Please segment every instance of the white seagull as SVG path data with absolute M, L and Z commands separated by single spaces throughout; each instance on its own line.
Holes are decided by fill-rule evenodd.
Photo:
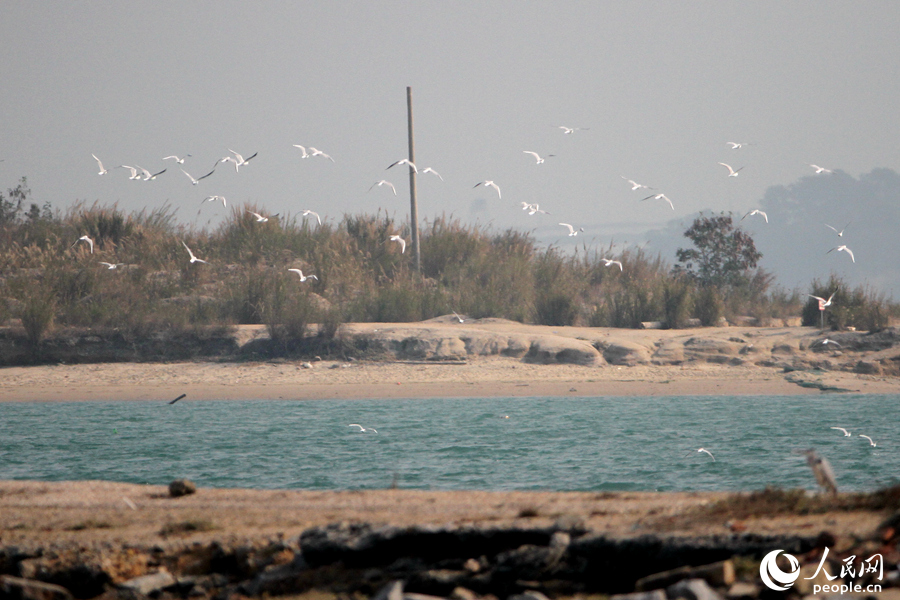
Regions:
M 829 169 L 813 164 L 809 164 L 809 166 L 815 169 L 815 173 L 817 174 L 824 173 L 833 173 L 833 171 Z
M 100 261 L 99 264 L 101 264 L 106 266 L 108 270 L 113 270 L 117 268 L 119 266 L 121 266 L 125 263 L 112 263 Z
M 826 254 L 831 252 L 835 250 L 840 251 L 844 251 L 846 252 L 850 255 L 852 262 L 856 263 L 855 262 L 855 258 L 851 249 L 850 249 L 845 245 L 840 245 L 826 252 Z
M 738 168 L 740 169 L 735 170 L 729 165 L 725 163 L 719 162 L 718 163 L 718 164 L 726 167 L 729 171 L 729 177 L 737 177 L 739 173 L 744 167 Z
M 814 298 L 818 300 L 822 303 L 823 308 L 826 307 L 830 306 L 832 304 L 832 300 L 835 294 L 836 293 L 832 293 L 827 300 L 827 301 L 823 298 L 813 295 L 807 294 L 808 297 L 810 297 Z
M 357 432 L 362 433 L 368 432 L 379 433 L 373 428 L 368 428 L 361 426 L 363 425 L 355 424 L 349 424 L 348 427 L 355 427 L 359 428 Z
M 498 199 L 502 199 L 500 188 L 491 180 L 486 180 L 473 185 L 473 189 L 483 185 L 484 186 L 488 186 L 492 187 L 496 189 L 498 193 Z
M 430 167 L 427 167 L 422 170 L 422 173 L 431 173 L 438 177 L 442 182 L 444 180 L 443 179 L 441 175 L 436 171 Z
M 706 449 L 701 447 L 696 450 L 697 453 L 704 453 L 710 456 L 713 460 L 714 461 L 716 460 L 712 453 Z
M 741 148 L 745 145 L 751 145 L 746 143 L 745 143 L 725 142 L 730 145 L 731 145 L 731 149 L 735 150 Z
M 138 175 L 138 169 L 134 167 L 126 165 L 120 165 L 115 168 L 127 168 L 132 172 L 128 179 L 134 180 L 140 180 L 140 175 Z
M 309 157 L 321 156 L 335 162 L 333 158 L 329 155 L 319 150 L 314 147 L 308 147 Z
M 568 236 L 572 237 L 577 236 L 579 232 L 584 232 L 583 227 L 580 227 L 576 230 L 571 224 L 565 223 L 560 222 L 559 225 L 568 228 Z
M 395 241 L 400 243 L 401 247 L 401 254 L 405 253 L 406 241 L 399 235 L 391 235 L 389 239 L 391 241 Z
M 833 230 L 840 237 L 842 237 L 846 228 L 851 222 L 849 222 L 839 231 L 834 227 L 830 225 L 826 224 L 824 225 L 827 227 Z
M 454 311 L 452 311 L 455 317 L 458 321 L 460 323 L 464 323 L 464 319 L 457 313 Z
M 183 169 L 181 169 L 184 174 L 190 179 L 193 185 L 198 185 L 199 181 L 208 177 L 212 175 L 215 171 L 215 165 L 212 170 L 208 173 L 196 179 Z
M 538 153 L 531 151 L 523 151 L 523 153 L 529 154 L 533 156 L 536 160 L 536 164 L 541 164 L 545 162 L 545 158 L 541 157 Z M 551 154 L 546 156 L 548 157 L 553 157 L 556 155 Z
M 632 191 L 635 191 L 639 189 L 654 189 L 649 186 L 637 183 L 633 180 L 629 179 L 624 176 L 619 176 L 623 179 L 630 183 L 632 187 Z
M 559 129 L 563 130 L 563 133 L 568 135 L 573 133 L 574 131 L 581 130 L 587 130 L 590 128 L 571 128 L 564 126 L 555 126 L 555 128 L 559 128 Z
M 319 214 L 309 209 L 304 209 L 302 212 L 301 216 L 306 217 L 310 215 L 316 216 L 317 222 L 320 226 L 321 224 L 321 220 Z
M 605 258 L 601 258 L 602 261 L 604 261 L 606 267 L 608 267 L 614 265 L 614 264 L 619 266 L 620 270 L 620 272 L 623 271 L 623 266 L 621 262 L 617 260 L 609 259 Z
M 287 270 L 290 272 L 294 272 L 298 274 L 301 282 L 305 282 L 308 279 L 314 279 L 318 281 L 318 277 L 315 275 L 311 275 L 305 276 L 300 268 L 291 268 Z
M 823 346 L 826 346 L 830 344 L 834 345 L 841 348 L 841 344 L 833 340 L 826 338 L 818 342 L 819 343 Z
M 672 202 L 663 192 L 659 194 L 651 195 L 647 197 L 642 199 L 642 201 L 653 199 L 662 199 L 666 201 L 674 211 L 674 206 Z
M 144 181 L 153 180 L 159 175 L 163 174 L 168 169 L 163 169 L 162 171 L 152 174 L 147 170 L 142 167 L 136 165 L 137 169 L 141 170 L 144 175 Z
M 388 166 L 385 170 L 387 170 L 395 166 L 405 164 L 409 166 L 414 172 L 418 173 L 418 169 L 417 169 L 416 165 L 407 159 L 402 159 L 395 162 Z
M 200 259 L 195 256 L 191 250 L 183 240 L 182 243 L 188 252 L 190 256 L 190 263 L 200 262 L 201 263 L 208 264 L 207 261 Z
M 370 192 L 374 187 L 388 186 L 392 189 L 394 195 L 396 196 L 397 194 L 395 186 L 390 182 L 386 180 L 379 180 L 372 185 L 369 189 Z
M 82 235 L 75 243 L 72 247 L 74 247 L 78 242 L 79 241 L 85 241 L 89 244 L 90 248 L 90 253 L 93 254 L 94 243 L 92 239 L 87 235 Z
M 548 214 L 552 214 L 547 211 L 543 210 L 539 208 L 539 204 L 535 203 L 536 204 L 531 204 L 527 207 L 529 215 L 533 215 L 537 213 Z
M 171 155 L 163 158 L 162 160 L 173 159 L 179 164 L 184 164 L 185 160 L 186 157 L 190 157 L 193 155 L 189 154 L 187 154 L 183 157 L 179 157 L 176 155 Z
M 217 195 L 213 195 L 208 197 L 203 200 L 203 202 L 211 202 L 215 201 L 220 200 L 223 202 L 223 207 L 227 207 L 227 201 L 225 197 Z
M 92 154 L 92 156 L 96 161 L 98 164 L 100 170 L 98 174 L 103 175 L 108 173 L 107 169 L 105 169 L 101 161 L 96 155 Z
M 755 209 L 751 211 L 744 215 L 741 220 L 745 219 L 746 217 L 756 215 L 758 214 L 763 216 L 765 220 L 766 223 L 768 223 L 768 219 L 766 213 L 758 209 Z
M 267 222 L 268 218 L 263 216 L 260 214 L 253 211 L 248 210 L 247 212 L 255 216 L 257 222 Z
M 872 447 L 876 447 L 877 445 L 872 438 L 868 436 L 863 434 L 859 434 L 859 438 L 860 437 L 867 439 Z
M 301 145 L 297 144 L 293 144 L 294 147 L 301 149 L 302 153 L 301 159 L 302 158 L 304 159 L 309 157 L 309 155 L 305 147 Z
M 845 437 L 849 437 L 853 434 L 844 428 L 840 427 L 831 427 L 831 429 L 836 430 L 842 431 Z

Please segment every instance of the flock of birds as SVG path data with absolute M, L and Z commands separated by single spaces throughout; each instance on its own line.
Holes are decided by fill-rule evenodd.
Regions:
M 795 451 L 795 453 L 805 455 L 807 463 L 810 467 L 819 485 L 826 491 L 832 493 L 837 493 L 837 483 L 832 466 L 828 460 L 816 453 L 814 449 Z M 709 456 L 712 461 L 716 461 L 715 457 L 710 450 L 702 447 L 690 452 L 686 456 L 696 453 L 704 453 Z M 852 437 L 852 433 L 845 428 L 837 426 L 833 426 L 829 429 L 841 431 L 844 437 Z M 858 436 L 867 440 L 870 447 L 877 447 L 877 443 L 869 436 L 864 434 L 858 434 Z
M 196 177 L 183 168 L 180 169 L 194 186 L 215 174 L 217 167 L 225 163 L 232 163 L 237 173 L 258 156 L 256 152 L 246 158 L 235 150 L 229 149 L 230 154 L 217 160 L 208 172 Z M 665 194 L 648 185 L 638 182 L 623 175 L 622 179 L 626 181 L 632 191 L 651 192 L 640 201 L 656 200 L 666 202 L 671 209 L 676 210 L 673 201 Z M 166 172 L 165 167 L 154 174 L 139 165 L 121 165 L 114 167 L 128 170 L 130 180 L 152 181 Z M 395 167 L 407 166 L 411 173 L 430 174 L 443 182 L 444 178 L 432 167 L 420 168 L 408 159 L 400 159 L 387 166 L 385 171 L 389 171 Z M 333 157 L 315 147 L 293 144 L 300 152 L 300 159 L 318 158 L 335 162 Z M 535 203 L 521 202 L 521 208 L 530 216 L 552 214 Z M 493 180 L 486 179 L 473 184 L 473 188 L 493 188 L 499 201 L 503 198 L 500 186 Z M 368 191 L 378 188 L 390 189 L 393 195 L 397 196 L 397 187 L 388 179 L 380 179 L 373 182 Z M 548 159 L 558 156 L 554 154 L 542 155 L 532 150 L 521 151 L 534 159 L 534 166 L 543 165 Z M 405 253 L 407 241 L 399 233 L 390 235 L 384 242 L 398 244 L 401 254 Z M 574 237 L 585 231 L 583 227 L 560 221 L 559 226 L 565 228 L 566 235 Z M 717 163 L 728 170 L 727 177 L 736 179 L 746 166 L 736 167 L 721 161 Z M 825 253 L 846 252 L 854 264 L 855 258 L 852 250 L 844 243 L 833 247 Z M 757 216 L 769 223 L 768 213 L 756 208 L 747 212 L 741 219 Z M 200 259 L 182 239 L 190 263 L 209 264 L 204 260 Z M 163 156 L 163 161 L 171 160 L 181 166 L 192 154 Z M 317 224 L 321 225 L 322 221 L 319 214 L 310 209 L 302 209 L 301 214 L 302 218 L 315 217 Z M 624 272 L 622 261 L 602 257 L 605 267 L 617 267 Z M 226 197 L 219 195 L 210 195 L 200 203 L 221 201 L 224 207 L 228 207 Z M 589 128 L 554 126 L 566 135 L 571 135 L 577 131 L 585 131 Z M 834 173 L 831 169 L 808 163 L 816 175 Z M 318 278 L 314 275 L 304 275 L 300 268 L 289 268 L 288 271 L 298 273 L 301 282 Z M 99 168 L 98 175 L 107 175 L 109 171 L 98 156 L 92 154 Z M 255 218 L 257 223 L 266 223 L 270 217 L 253 211 L 246 211 Z M 738 150 L 753 144 L 734 142 L 726 142 L 732 150 Z M 835 227 L 825 224 L 830 229 L 842 240 L 848 224 L 839 230 Z M 87 242 L 93 255 L 94 241 L 84 234 L 78 241 Z M 100 262 L 109 270 L 116 269 L 122 263 Z

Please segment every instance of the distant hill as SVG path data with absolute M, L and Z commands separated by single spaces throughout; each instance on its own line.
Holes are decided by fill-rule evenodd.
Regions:
M 852 285 L 865 285 L 894 299 L 900 298 L 900 175 L 891 169 L 877 168 L 857 179 L 844 172 L 806 176 L 790 186 L 771 186 L 755 206 L 768 214 L 769 224 L 757 215 L 740 221 L 744 214 L 734 214 L 735 221 L 753 236 L 758 250 L 764 254 L 759 266 L 775 274 L 777 283 L 784 288 L 806 290 L 814 279 L 825 281 L 833 272 Z M 671 221 L 665 228 L 647 232 L 648 247 L 675 263 L 675 249 L 691 245 L 683 234 L 698 214 Z M 846 245 L 854 252 L 855 264 L 846 252 L 827 252 L 839 245 Z M 845 231 L 841 237 L 826 225 Z M 706 214 L 720 212 L 709 210 Z

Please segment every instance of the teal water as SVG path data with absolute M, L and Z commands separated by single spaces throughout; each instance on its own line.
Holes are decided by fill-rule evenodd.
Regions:
M 749 490 L 769 486 L 815 488 L 815 482 L 803 458 L 791 450 L 814 447 L 832 463 L 841 490 L 870 490 L 897 482 L 900 472 L 899 443 L 900 395 L 827 395 L 777 397 L 530 398 L 316 401 L 181 401 L 176 404 L 145 402 L 0 403 L 0 479 L 75 480 L 97 479 L 146 484 L 165 484 L 177 477 L 191 478 L 201 486 L 312 489 L 360 489 L 389 487 L 394 479 L 400 488 L 511 490 Z M 350 422 L 377 429 L 378 434 L 356 433 Z M 713 452 L 716 461 L 694 451 L 701 446 Z M 830 426 L 846 427 L 854 434 L 848 438 Z M 873 448 L 859 433 L 871 436 L 879 444 Z

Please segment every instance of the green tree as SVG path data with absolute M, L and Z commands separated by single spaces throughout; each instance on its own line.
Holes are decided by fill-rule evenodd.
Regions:
M 677 274 L 685 274 L 704 286 L 739 287 L 746 284 L 750 277 L 750 270 L 755 268 L 762 254 L 756 250 L 752 237 L 741 229 L 735 228 L 731 214 L 720 213 L 720 215 L 707 217 L 701 214 L 683 234 L 694 243 L 694 248 L 679 248 L 676 252 L 678 262 L 672 271 Z

